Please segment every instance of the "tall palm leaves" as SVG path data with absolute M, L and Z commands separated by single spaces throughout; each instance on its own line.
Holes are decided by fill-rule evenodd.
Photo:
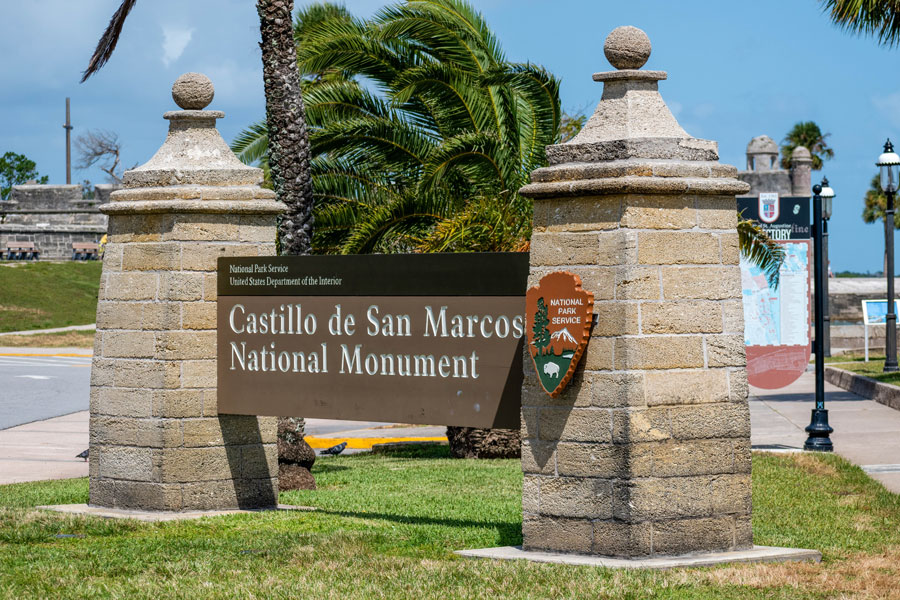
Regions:
M 830 134 L 822 132 L 819 126 L 813 121 L 797 122 L 783 139 L 781 149 L 782 157 L 781 161 L 782 167 L 789 170 L 794 149 L 800 146 L 806 147 L 810 152 L 812 159 L 812 170 L 819 170 L 823 167 L 824 161 L 834 157 L 834 150 L 828 146 L 826 139 Z
M 373 251 L 515 249 L 529 235 L 530 206 L 516 194 L 532 170 L 544 162 L 543 146 L 553 143 L 560 123 L 559 82 L 540 66 L 508 62 L 483 17 L 461 0 L 412 0 L 384 8 L 372 20 L 359 20 L 333 5 L 319 4 L 299 11 L 294 37 L 301 41 L 296 58 L 306 81 L 304 90 L 313 156 L 312 166 L 317 220 L 316 244 L 319 250 L 351 253 Z M 245 163 L 260 161 L 267 131 L 258 123 L 240 135 L 232 146 Z M 497 226 L 488 233 L 482 228 L 485 218 L 507 224 L 518 221 L 522 227 Z
M 825 11 L 829 11 L 832 21 L 840 27 L 852 33 L 860 35 L 870 35 L 876 37 L 879 44 L 891 47 L 900 42 L 900 3 L 896 0 L 820 0 Z

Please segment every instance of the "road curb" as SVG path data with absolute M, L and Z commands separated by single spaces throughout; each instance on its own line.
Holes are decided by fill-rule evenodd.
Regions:
M 445 436 L 441 437 L 357 437 L 353 436 L 326 438 L 308 435 L 304 438 L 313 449 L 325 449 L 344 441 L 347 441 L 347 448 L 361 450 L 371 450 L 373 445 L 405 443 L 406 442 L 441 442 L 446 443 L 447 439 Z
M 834 385 L 868 399 L 872 400 L 896 410 L 900 411 L 900 387 L 880 382 L 874 379 L 846 370 L 826 365 L 825 372 L 825 380 Z

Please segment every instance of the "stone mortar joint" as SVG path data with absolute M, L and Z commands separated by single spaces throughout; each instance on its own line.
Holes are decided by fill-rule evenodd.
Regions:
M 174 82 L 172 89 L 172 96 L 177 105 L 184 110 L 202 110 L 208 106 L 212 101 L 214 97 L 214 87 L 210 79 L 201 73 L 190 72 L 182 75 Z
M 612 66 L 619 70 L 630 69 L 640 69 L 648 60 L 652 49 L 650 39 L 643 30 L 632 26 L 621 26 L 614 29 L 607 37 L 604 46 L 604 54 Z

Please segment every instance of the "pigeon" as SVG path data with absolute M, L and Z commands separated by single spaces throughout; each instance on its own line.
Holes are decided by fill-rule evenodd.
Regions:
M 88 460 L 89 454 L 89 449 L 87 449 L 75 456 L 78 458 L 83 458 L 85 462 Z
M 341 453 L 347 446 L 347 442 L 345 441 L 339 444 L 328 448 L 321 451 L 320 454 L 337 455 Z

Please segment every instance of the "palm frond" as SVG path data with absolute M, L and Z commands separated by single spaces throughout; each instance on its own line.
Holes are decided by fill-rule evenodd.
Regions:
M 780 244 L 769 238 L 759 224 L 752 220 L 745 219 L 740 215 L 737 226 L 740 250 L 745 259 L 762 270 L 766 275 L 770 287 L 776 290 L 779 284 L 779 273 L 785 258 L 785 253 Z
M 873 0 L 820 0 L 823 6 L 823 11 L 830 12 L 831 21 L 842 29 L 857 35 L 870 35 L 875 37 L 880 45 L 892 47 L 900 43 L 900 6 L 895 1 Z
M 268 132 L 266 121 L 259 121 L 252 124 L 246 129 L 240 132 L 231 145 L 232 150 L 242 162 L 248 165 L 260 165 L 267 162 Z
M 112 17 L 107 27 L 101 37 L 90 60 L 87 68 L 83 73 L 81 83 L 83 83 L 92 75 L 101 69 L 109 60 L 116 46 L 126 19 L 136 2 L 136 0 L 124 0 Z
M 441 185 L 446 178 L 456 172 L 461 173 L 472 186 L 496 191 L 509 190 L 519 183 L 506 147 L 493 132 L 466 132 L 445 140 L 429 153 L 419 185 L 420 193 Z

